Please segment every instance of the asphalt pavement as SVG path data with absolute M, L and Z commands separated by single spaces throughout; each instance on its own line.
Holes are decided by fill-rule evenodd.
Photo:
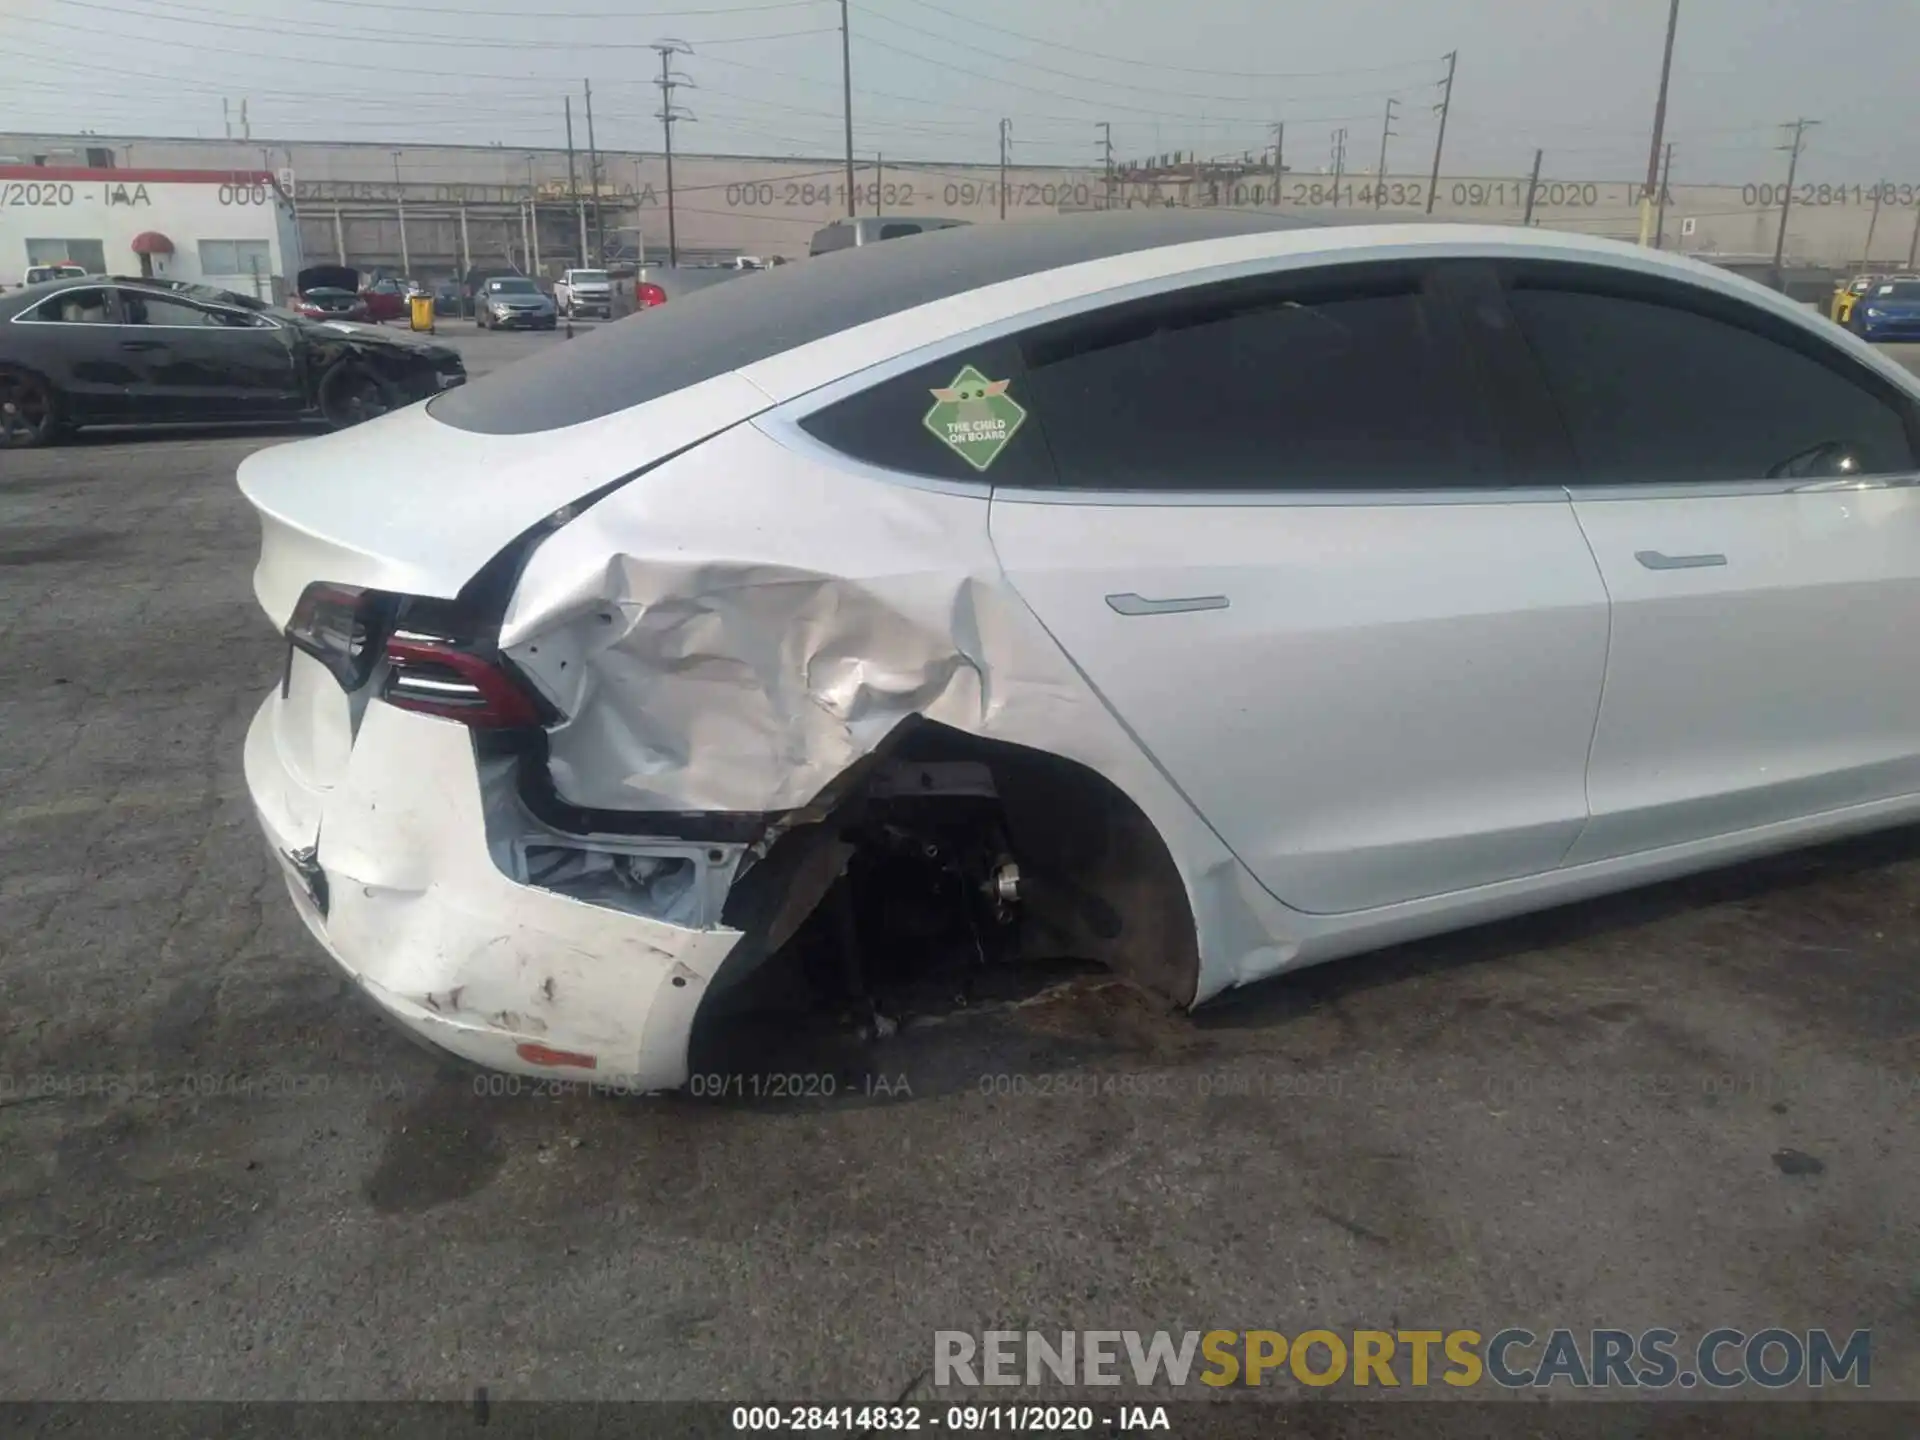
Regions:
M 736 1072 L 832 1074 L 829 1099 L 508 1095 L 418 1049 L 366 1011 L 298 922 L 254 827 L 240 772 L 241 737 L 282 656 L 248 589 L 258 529 L 232 484 L 236 462 L 279 435 L 105 438 L 0 462 L 0 1398 L 603 1398 L 887 1399 L 926 1394 L 933 1330 L 1392 1327 L 1872 1327 L 1875 1396 L 1920 1399 L 1920 990 L 1915 983 L 1920 834 L 1898 831 L 1351 960 L 1257 987 L 1196 1016 L 1172 1013 L 1099 976 L 1022 972 L 1004 990 L 865 1046 L 825 1021 L 717 1036 L 699 1063 Z M 476 372 L 562 338 L 458 335 Z

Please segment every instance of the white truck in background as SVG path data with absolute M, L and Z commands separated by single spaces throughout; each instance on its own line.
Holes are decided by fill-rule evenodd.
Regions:
M 612 318 L 613 290 L 607 271 L 603 269 L 567 269 L 554 285 L 554 298 L 557 307 L 564 316 L 588 315 Z

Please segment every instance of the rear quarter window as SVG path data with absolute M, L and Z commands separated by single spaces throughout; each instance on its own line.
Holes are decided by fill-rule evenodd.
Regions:
M 1033 409 L 1017 341 L 1005 338 L 947 357 L 882 382 L 812 414 L 801 422 L 802 428 L 824 444 L 852 458 L 887 470 L 934 479 L 1014 486 L 1051 485 L 1053 473 L 1044 435 Z M 1005 382 L 1002 393 L 983 399 L 970 398 L 981 386 L 972 376 L 981 377 L 988 389 Z M 968 398 L 946 399 L 963 391 Z

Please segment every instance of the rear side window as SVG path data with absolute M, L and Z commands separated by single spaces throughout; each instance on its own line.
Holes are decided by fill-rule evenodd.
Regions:
M 1901 473 L 1914 469 L 1913 450 L 1901 406 L 1864 371 L 1853 375 L 1843 355 L 1829 364 L 1797 347 L 1721 318 L 1650 298 L 1634 298 L 1522 282 L 1510 294 L 1511 307 L 1559 408 L 1584 478 L 1599 483 L 1720 483 L 1770 478 L 1820 447 L 1838 445 L 1854 458 L 1859 474 Z
M 1047 327 L 1025 337 L 1026 392 L 1043 423 L 1060 485 L 1093 490 L 1328 490 L 1466 488 L 1503 483 L 1449 313 L 1418 289 L 1418 275 L 1402 271 L 1336 279 L 1242 282 L 1162 297 Z
M 1033 487 L 1053 483 L 1044 435 L 1033 414 L 1018 343 L 1004 338 L 929 364 L 874 386 L 804 418 L 802 427 L 823 443 L 858 460 L 890 470 L 938 479 Z
M 81 323 L 108 324 L 114 319 L 107 290 L 100 288 L 65 290 L 16 317 L 21 321 L 76 324 Z

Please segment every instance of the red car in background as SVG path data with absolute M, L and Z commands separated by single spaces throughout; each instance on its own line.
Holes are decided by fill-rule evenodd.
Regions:
M 367 307 L 369 319 L 376 322 L 408 318 L 407 284 L 405 280 L 390 276 L 384 276 L 374 280 L 359 291 L 360 297 Z
M 343 270 L 339 267 L 326 266 L 303 269 L 296 277 L 297 291 L 288 298 L 288 307 L 309 319 L 359 322 L 368 319 L 367 308 L 353 284 L 358 278 L 355 272 Z M 338 283 L 345 277 L 352 277 L 348 284 Z
M 406 285 L 393 277 L 381 277 L 362 287 L 360 273 L 352 267 L 336 265 L 319 265 L 303 269 L 296 277 L 298 291 L 292 299 L 292 308 L 313 318 L 376 322 L 407 317 Z M 357 313 L 345 313 L 341 304 L 341 295 L 352 298 Z M 317 314 L 303 300 L 314 302 L 315 307 L 326 312 Z

